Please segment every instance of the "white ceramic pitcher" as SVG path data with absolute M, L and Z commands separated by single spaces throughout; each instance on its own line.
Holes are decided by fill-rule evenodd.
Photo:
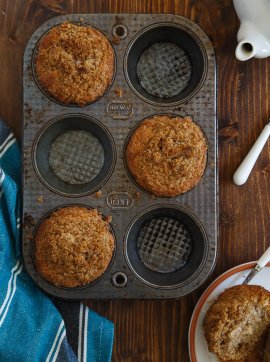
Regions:
M 260 58 L 264 58 L 270 56 L 270 0 L 233 0 L 234 6 L 237 14 L 241 23 L 237 36 L 238 42 L 235 53 L 237 59 L 244 61 L 253 57 Z

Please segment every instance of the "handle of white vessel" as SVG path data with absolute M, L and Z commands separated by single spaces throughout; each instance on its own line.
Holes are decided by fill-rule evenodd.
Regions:
M 266 125 L 258 138 L 236 171 L 233 176 L 233 180 L 236 185 L 241 185 L 245 183 L 249 176 L 253 168 L 256 161 L 264 146 L 270 135 L 270 122 L 266 124 Z

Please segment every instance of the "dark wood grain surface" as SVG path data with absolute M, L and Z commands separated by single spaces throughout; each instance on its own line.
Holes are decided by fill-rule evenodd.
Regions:
M 25 46 L 30 36 L 37 27 L 50 18 L 60 14 L 73 13 L 125 12 L 132 13 L 173 13 L 185 16 L 198 23 L 208 34 L 214 46 L 217 58 L 218 70 L 218 110 L 219 132 L 219 198 L 220 202 L 219 255 L 214 273 L 200 289 L 193 294 L 177 300 L 151 301 L 87 301 L 88 306 L 115 322 L 115 340 L 113 354 L 113 361 L 130 362 L 142 361 L 161 362 L 185 362 L 189 360 L 187 335 L 190 318 L 196 302 L 207 285 L 217 276 L 229 268 L 241 263 L 257 259 L 270 243 L 270 225 L 269 221 L 270 209 L 269 197 L 270 185 L 270 144 L 266 145 L 247 183 L 241 187 L 236 187 L 232 182 L 232 174 L 259 134 L 269 116 L 270 59 L 255 59 L 241 63 L 236 60 L 234 54 L 236 43 L 236 35 L 239 24 L 231 0 L 121 0 L 60 0 L 0 0 L 0 116 L 5 119 L 13 129 L 17 137 L 21 137 L 22 107 L 22 59 Z

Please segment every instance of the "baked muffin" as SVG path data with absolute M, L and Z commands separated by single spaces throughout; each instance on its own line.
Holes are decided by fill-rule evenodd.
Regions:
M 221 361 L 262 361 L 263 355 L 262 348 L 266 334 L 270 325 L 270 292 L 260 286 L 254 285 L 238 285 L 225 290 L 212 305 L 207 312 L 203 324 L 205 336 L 208 344 L 209 351 L 214 352 Z
M 157 196 L 175 196 L 183 193 L 191 189 L 198 183 L 202 176 L 206 165 L 207 155 L 207 146 L 205 138 L 201 129 L 190 117 L 182 118 L 176 116 L 164 115 L 157 115 L 143 121 L 132 135 L 126 149 L 126 160 L 128 168 L 138 184 L 144 189 Z
M 82 106 L 97 99 L 103 95 L 112 81 L 114 72 L 114 51 L 108 39 L 99 31 L 91 27 L 66 22 L 54 27 L 46 34 L 42 38 L 39 42 L 35 58 L 35 70 L 38 81 L 42 89 L 58 101 L 67 104 L 76 104 Z
M 36 267 L 41 276 L 49 282 L 57 286 L 64 287 L 73 287 L 85 285 L 93 281 L 102 275 L 107 268 L 112 258 L 114 247 L 114 238 L 109 228 L 108 223 L 99 215 L 97 210 L 76 206 L 71 206 L 54 211 L 51 215 L 42 222 L 38 228 L 34 238 L 34 258 Z

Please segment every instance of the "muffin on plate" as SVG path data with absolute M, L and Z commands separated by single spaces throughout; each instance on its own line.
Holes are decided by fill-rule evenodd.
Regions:
M 167 197 L 179 195 L 191 189 L 200 181 L 205 169 L 207 157 L 207 143 L 201 128 L 189 117 L 182 118 L 177 116 L 165 115 L 155 115 L 155 116 L 145 119 L 133 133 L 126 148 L 126 162 L 130 172 L 141 187 L 154 195 Z
M 37 230 L 34 237 L 34 259 L 37 270 L 41 276 L 49 282 L 60 287 L 71 287 L 82 286 L 91 282 L 100 277 L 107 269 L 112 258 L 114 249 L 114 238 L 110 230 L 108 221 L 105 221 L 96 209 L 89 209 L 78 206 L 71 206 L 59 209 L 55 211 L 47 218 L 42 221 Z
M 102 96 L 106 91 L 113 79 L 114 71 L 114 51 L 108 39 L 99 31 L 91 26 L 79 25 L 67 22 L 65 22 L 54 27 L 45 34 L 39 41 L 35 57 L 35 71 L 37 79 L 42 89 L 56 100 L 65 104 L 76 104 L 81 106 L 94 101 Z
M 238 285 L 227 289 L 219 295 L 217 299 L 210 307 L 206 314 L 203 325 L 205 337 L 207 341 L 209 351 L 215 353 L 221 361 L 263 361 L 263 346 L 265 342 L 265 338 L 270 326 L 270 292 L 262 287 L 257 285 Z

